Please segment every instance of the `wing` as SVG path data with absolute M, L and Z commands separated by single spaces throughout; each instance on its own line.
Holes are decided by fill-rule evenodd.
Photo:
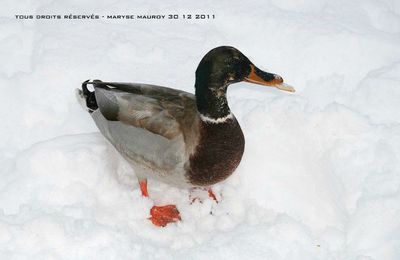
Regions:
M 102 115 L 109 121 L 117 121 L 123 124 L 132 126 L 144 129 L 150 132 L 164 137 L 168 139 L 172 139 L 181 134 L 187 126 L 193 123 L 197 114 L 195 99 L 194 95 L 183 91 L 157 86 L 143 84 L 109 83 L 97 82 L 94 85 L 97 104 Z

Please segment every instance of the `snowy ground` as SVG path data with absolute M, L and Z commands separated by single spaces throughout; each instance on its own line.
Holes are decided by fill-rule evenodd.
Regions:
M 148 1 L 65 1 L 57 0 L 21 1 L 1 0 L 0 25 L 0 116 L 2 123 L 0 130 L 0 259 L 277 259 L 400 259 L 400 0 L 364 0 L 240 1 L 206 1 L 153 4 Z M 90 117 L 75 101 L 74 91 L 83 80 L 97 78 L 109 81 L 142 82 L 168 86 L 193 92 L 194 72 L 199 61 L 208 50 L 219 45 L 232 45 L 241 50 L 259 67 L 281 75 L 298 90 L 294 95 L 242 82 L 229 88 L 229 102 L 245 133 L 246 149 L 241 165 L 230 179 L 215 188 L 221 201 L 218 205 L 208 198 L 202 203 L 189 204 L 188 191 L 175 189 L 154 181 L 149 183 L 150 192 L 157 203 L 176 203 L 182 214 L 183 222 L 162 229 L 154 227 L 146 218 L 153 202 L 143 198 L 128 166 L 98 132 Z M 49 13 L 149 14 L 176 13 L 205 13 L 217 15 L 213 21 L 105 21 L 23 21 L 14 19 L 13 14 L 44 14 Z

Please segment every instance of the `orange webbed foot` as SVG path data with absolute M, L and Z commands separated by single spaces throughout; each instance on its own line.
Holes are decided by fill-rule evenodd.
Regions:
M 165 227 L 167 224 L 176 222 L 181 220 L 180 214 L 178 210 L 175 205 L 166 205 L 164 206 L 153 206 L 150 211 L 150 215 L 152 216 L 148 219 L 150 219 L 154 225 L 161 227 Z
M 167 224 L 176 222 L 181 220 L 180 214 L 175 205 L 166 205 L 164 206 L 153 206 L 150 211 L 150 213 L 151 217 L 149 218 L 152 222 L 155 225 L 159 227 L 165 227 Z M 147 188 L 147 179 L 141 179 L 140 181 L 139 179 L 140 189 L 143 197 L 149 197 L 149 194 Z

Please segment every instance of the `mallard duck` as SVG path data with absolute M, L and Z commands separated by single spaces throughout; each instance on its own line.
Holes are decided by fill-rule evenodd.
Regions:
M 83 82 L 82 89 L 77 90 L 78 96 L 84 104 L 100 131 L 130 164 L 134 169 L 143 196 L 148 197 L 147 179 L 151 178 L 181 188 L 204 187 L 208 189 L 210 196 L 216 198 L 209 187 L 224 180 L 231 175 L 240 163 L 244 151 L 245 141 L 240 125 L 229 108 L 226 96 L 228 85 L 243 81 L 274 87 L 286 91 L 295 92 L 292 87 L 284 83 L 281 76 L 260 70 L 243 54 L 234 47 L 222 46 L 213 49 L 206 54 L 200 62 L 196 71 L 195 94 L 166 87 L 137 83 L 103 82 L 99 80 Z M 152 222 L 159 227 L 182 219 L 175 205 L 165 205 L 153 207 L 150 212 Z M 95 91 L 88 91 L 87 84 L 92 84 Z

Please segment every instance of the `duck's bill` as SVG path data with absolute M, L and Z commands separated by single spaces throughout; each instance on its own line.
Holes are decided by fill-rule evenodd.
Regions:
M 291 86 L 285 83 L 280 83 L 282 84 L 277 84 L 276 86 L 278 89 L 290 92 L 295 92 L 295 89 Z
M 282 77 L 276 74 L 266 72 L 259 69 L 251 63 L 251 70 L 248 76 L 246 78 L 245 76 L 245 81 L 252 83 L 268 86 L 275 87 L 281 90 L 292 92 L 295 92 L 295 89 L 291 86 L 283 82 L 283 81 Z

